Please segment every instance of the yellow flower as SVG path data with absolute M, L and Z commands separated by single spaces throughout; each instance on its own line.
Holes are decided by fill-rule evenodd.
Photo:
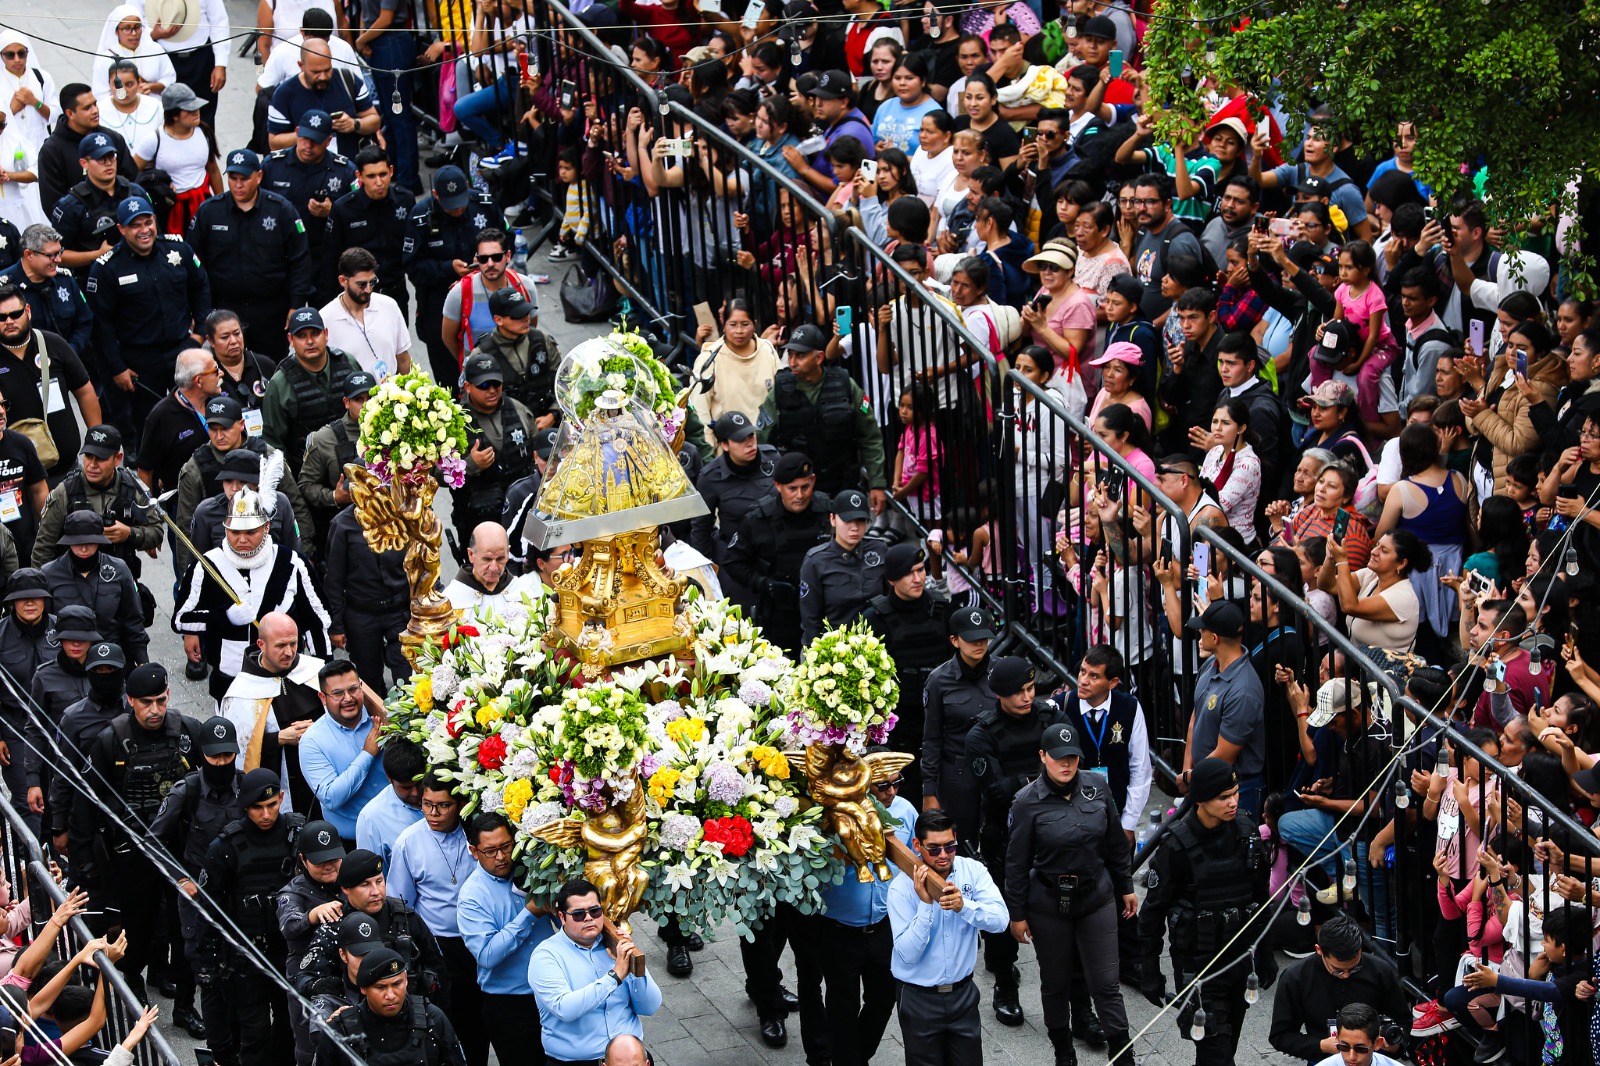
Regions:
M 515 779 L 507 784 L 503 792 L 504 812 L 513 825 L 519 823 L 526 807 L 533 797 L 533 787 L 528 779 Z
M 494 701 L 485 704 L 477 711 L 476 718 L 477 724 L 482 728 L 487 728 L 502 717 L 501 711 Z
M 776 779 L 785 780 L 789 778 L 790 772 L 788 760 L 781 752 L 770 746 L 758 745 L 750 748 L 750 756 L 757 766 L 768 776 Z
M 665 730 L 669 738 L 682 750 L 687 752 L 691 746 L 704 738 L 706 733 L 706 722 L 701 718 L 680 718 L 667 723 Z
M 649 794 L 659 806 L 665 808 L 669 803 L 681 775 L 679 770 L 669 767 L 660 767 L 650 778 L 647 786 Z
M 425 714 L 433 710 L 434 702 L 430 677 L 421 676 L 414 687 L 414 698 L 418 711 Z

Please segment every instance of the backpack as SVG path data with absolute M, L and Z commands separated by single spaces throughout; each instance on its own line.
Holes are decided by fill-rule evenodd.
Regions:
M 1191 234 L 1199 245 L 1201 267 L 1208 278 L 1214 279 L 1221 270 L 1202 238 L 1202 230 L 1191 221 L 1174 214 L 1169 216 L 1169 222 L 1162 240 L 1162 267 L 1164 271 L 1169 264 L 1169 249 L 1172 242 L 1184 232 Z

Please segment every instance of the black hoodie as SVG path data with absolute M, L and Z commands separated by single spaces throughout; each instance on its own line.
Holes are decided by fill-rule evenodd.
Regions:
M 70 127 L 66 115 L 61 115 L 54 129 L 41 146 L 38 153 L 38 174 L 41 205 L 47 215 L 81 178 L 83 172 L 79 162 L 79 144 L 86 133 L 79 133 Z M 97 132 L 105 132 L 112 140 L 117 150 L 118 174 L 133 182 L 138 177 L 132 153 L 124 138 L 117 132 L 101 127 Z

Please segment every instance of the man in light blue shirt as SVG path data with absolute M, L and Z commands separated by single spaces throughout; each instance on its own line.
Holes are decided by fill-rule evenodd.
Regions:
M 334 825 L 345 839 L 355 839 L 357 816 L 364 806 L 386 787 L 378 756 L 378 733 L 386 715 L 381 700 L 366 698 L 355 665 L 348 659 L 335 659 L 324 665 L 318 675 L 322 703 L 328 712 L 303 733 L 300 746 L 300 769 L 322 806 L 323 817 Z
M 538 1004 L 529 980 L 529 967 L 535 947 L 556 931 L 548 911 L 527 898 L 512 880 L 514 837 L 511 824 L 504 814 L 493 812 L 476 815 L 466 827 L 472 855 L 478 864 L 461 890 L 457 913 L 458 930 L 477 963 L 477 985 L 482 989 L 484 1027 L 500 1063 L 542 1060 Z
M 425 753 L 420 745 L 408 739 L 393 737 L 384 743 L 380 761 L 389 786 L 362 807 L 356 821 L 356 846 L 379 855 L 385 868 L 389 868 L 392 848 L 402 831 L 422 819 L 420 779 L 425 771 Z
M 981 862 L 955 854 L 958 846 L 955 821 L 942 810 L 924 811 L 916 825 L 916 850 L 924 861 L 912 877 L 898 876 L 890 883 L 888 907 L 893 936 L 892 973 L 901 982 L 898 1009 L 908 1066 L 982 1066 L 980 997 L 972 976 L 977 957 L 980 931 L 997 935 L 1007 929 L 1009 916 L 1002 894 Z M 946 881 L 943 891 L 936 891 L 928 876 L 931 872 Z
M 820 963 L 825 985 L 825 1016 L 831 1066 L 863 1066 L 873 1058 L 894 1007 L 894 983 L 891 971 L 892 934 L 888 917 L 889 882 L 859 882 L 852 868 L 841 884 L 823 890 L 824 913 L 815 920 L 815 956 Z M 909 848 L 917 820 L 916 809 L 898 793 L 902 778 L 874 785 L 878 800 L 900 824 L 894 832 Z M 808 1018 L 802 993 L 801 1034 L 815 1022 Z
M 477 964 L 457 928 L 457 906 L 462 887 L 476 868 L 461 821 L 461 798 L 453 791 L 451 783 L 429 774 L 421 782 L 422 820 L 405 829 L 395 841 L 387 877 L 387 891 L 405 900 L 422 918 L 439 944 L 448 971 L 451 994 L 447 1014 L 457 1030 L 469 1066 L 487 1066 L 489 1041 L 482 1025 L 482 993 L 477 980 Z
M 653 1015 L 662 1005 L 662 991 L 650 975 L 631 976 L 632 958 L 641 954 L 627 935 L 618 940 L 614 955 L 606 950 L 601 935 L 605 920 L 597 887 L 586 880 L 576 879 L 565 884 L 556 897 L 561 929 L 535 947 L 527 972 L 540 1010 L 544 1051 L 547 1058 L 561 1062 L 592 1062 L 603 1059 L 612 1040 L 626 1035 L 643 1040 L 642 1016 Z

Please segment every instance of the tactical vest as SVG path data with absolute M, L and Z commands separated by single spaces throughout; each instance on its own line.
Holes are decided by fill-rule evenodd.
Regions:
M 217 456 L 213 447 L 204 444 L 194 452 L 194 459 L 202 479 L 202 498 L 209 498 L 220 494 L 222 490 L 220 474 L 223 460 Z M 248 438 L 239 446 L 256 454 L 264 460 L 270 449 L 269 445 L 263 440 L 256 438 Z
M 134 476 L 127 472 L 125 467 L 119 466 L 115 472 L 116 489 L 111 504 L 100 514 L 132 527 L 142 524 L 148 512 L 147 508 L 138 505 L 134 487 L 130 480 Z M 88 486 L 81 467 L 74 467 L 63 480 L 68 514 L 80 510 L 96 511 L 88 502 Z M 117 545 L 103 546 L 101 550 L 131 563 L 137 556 L 137 551 L 129 540 Z
M 430 1034 L 424 1000 L 413 994 L 407 996 L 403 1022 L 410 1029 L 407 1038 L 388 1047 L 381 1047 L 371 1037 L 364 1026 L 370 1016 L 370 1008 L 359 1007 L 338 1013 L 329 1023 L 345 1040 L 348 1045 L 369 1066 L 433 1066 L 439 1059 L 436 1042 Z M 399 1024 L 403 1019 L 397 1018 L 392 1021 L 383 1020 L 389 1024 Z
M 503 402 L 498 411 L 501 446 L 495 450 L 496 457 L 492 468 L 469 480 L 467 487 L 466 507 L 473 515 L 484 515 L 497 522 L 502 518 L 507 487 L 533 470 L 532 426 L 526 426 L 511 402 Z M 474 411 L 474 418 L 487 417 Z
M 234 848 L 236 862 L 233 881 L 233 897 L 229 902 L 230 914 L 249 936 L 258 937 L 275 933 L 278 928 L 276 913 L 276 895 L 293 874 L 292 866 L 295 840 L 305 818 L 298 814 L 284 813 L 267 833 L 258 832 L 242 817 L 231 822 L 221 831 Z
M 800 451 L 810 458 L 817 473 L 819 486 L 831 491 L 855 485 L 859 479 L 860 459 L 854 429 L 856 411 L 849 374 L 840 367 L 825 367 L 820 390 L 815 403 L 807 399 L 796 376 L 787 369 L 780 370 L 774 380 L 777 417 L 771 440 L 784 451 Z
M 154 817 L 168 793 L 197 763 L 192 741 L 177 712 L 168 712 L 157 744 L 142 749 L 134 740 L 131 713 L 120 716 L 111 723 L 115 759 L 111 775 L 111 786 L 138 818 L 148 821 Z
M 295 401 L 296 409 L 283 442 L 287 459 L 296 472 L 303 460 L 307 437 L 313 432 L 343 417 L 344 411 L 342 400 L 346 383 L 350 375 L 360 369 L 352 358 L 341 351 L 330 348 L 327 353 L 328 365 L 331 372 L 331 382 L 327 390 L 292 355 L 281 367 Z
M 211 844 L 227 825 L 242 815 L 237 800 L 237 773 L 226 804 L 218 803 L 205 783 L 203 771 L 195 770 L 185 776 L 185 790 L 187 831 L 182 858 L 185 868 L 195 874 L 203 868 L 205 858 Z
M 357 442 L 351 439 L 342 418 L 332 423 L 332 431 L 336 464 L 341 474 L 346 467 L 356 462 L 358 454 Z
M 1137 700 L 1125 692 L 1112 690 L 1109 709 L 1098 736 L 1090 726 L 1079 696 L 1075 693 L 1066 700 L 1064 710 L 1078 735 L 1083 752 L 1082 768 L 1103 772 L 1120 812 L 1127 809 L 1128 789 L 1131 781 L 1130 744 L 1134 725 L 1140 714 Z
M 72 249 L 78 251 L 88 251 L 99 247 L 101 238 L 110 234 L 114 226 L 118 205 L 130 195 L 130 183 L 128 179 L 119 175 L 114 180 L 114 192 L 108 196 L 86 179 L 73 186 L 69 192 L 84 205 L 86 221 L 83 233 L 85 247 Z M 102 231 L 101 224 L 105 222 L 113 223 Z
M 923 703 L 923 691 L 929 676 L 937 667 L 948 660 L 948 625 L 939 609 L 912 612 L 896 609 L 894 594 L 886 593 L 871 600 L 869 607 L 884 623 L 889 634 L 888 643 L 897 669 L 902 705 L 914 703 L 919 713 Z
M 1172 928 L 1174 953 L 1197 956 L 1203 961 L 1211 959 L 1243 926 L 1256 909 L 1254 894 L 1257 872 L 1265 859 L 1255 827 L 1247 820 L 1232 823 L 1238 835 L 1238 849 L 1225 856 L 1214 855 L 1204 849 L 1190 817 L 1175 822 L 1170 831 L 1176 846 L 1182 848 L 1188 858 L 1193 888 L 1186 907 L 1176 908 L 1168 915 Z M 1249 951 L 1249 941 L 1241 939 L 1231 950 L 1234 955 Z

